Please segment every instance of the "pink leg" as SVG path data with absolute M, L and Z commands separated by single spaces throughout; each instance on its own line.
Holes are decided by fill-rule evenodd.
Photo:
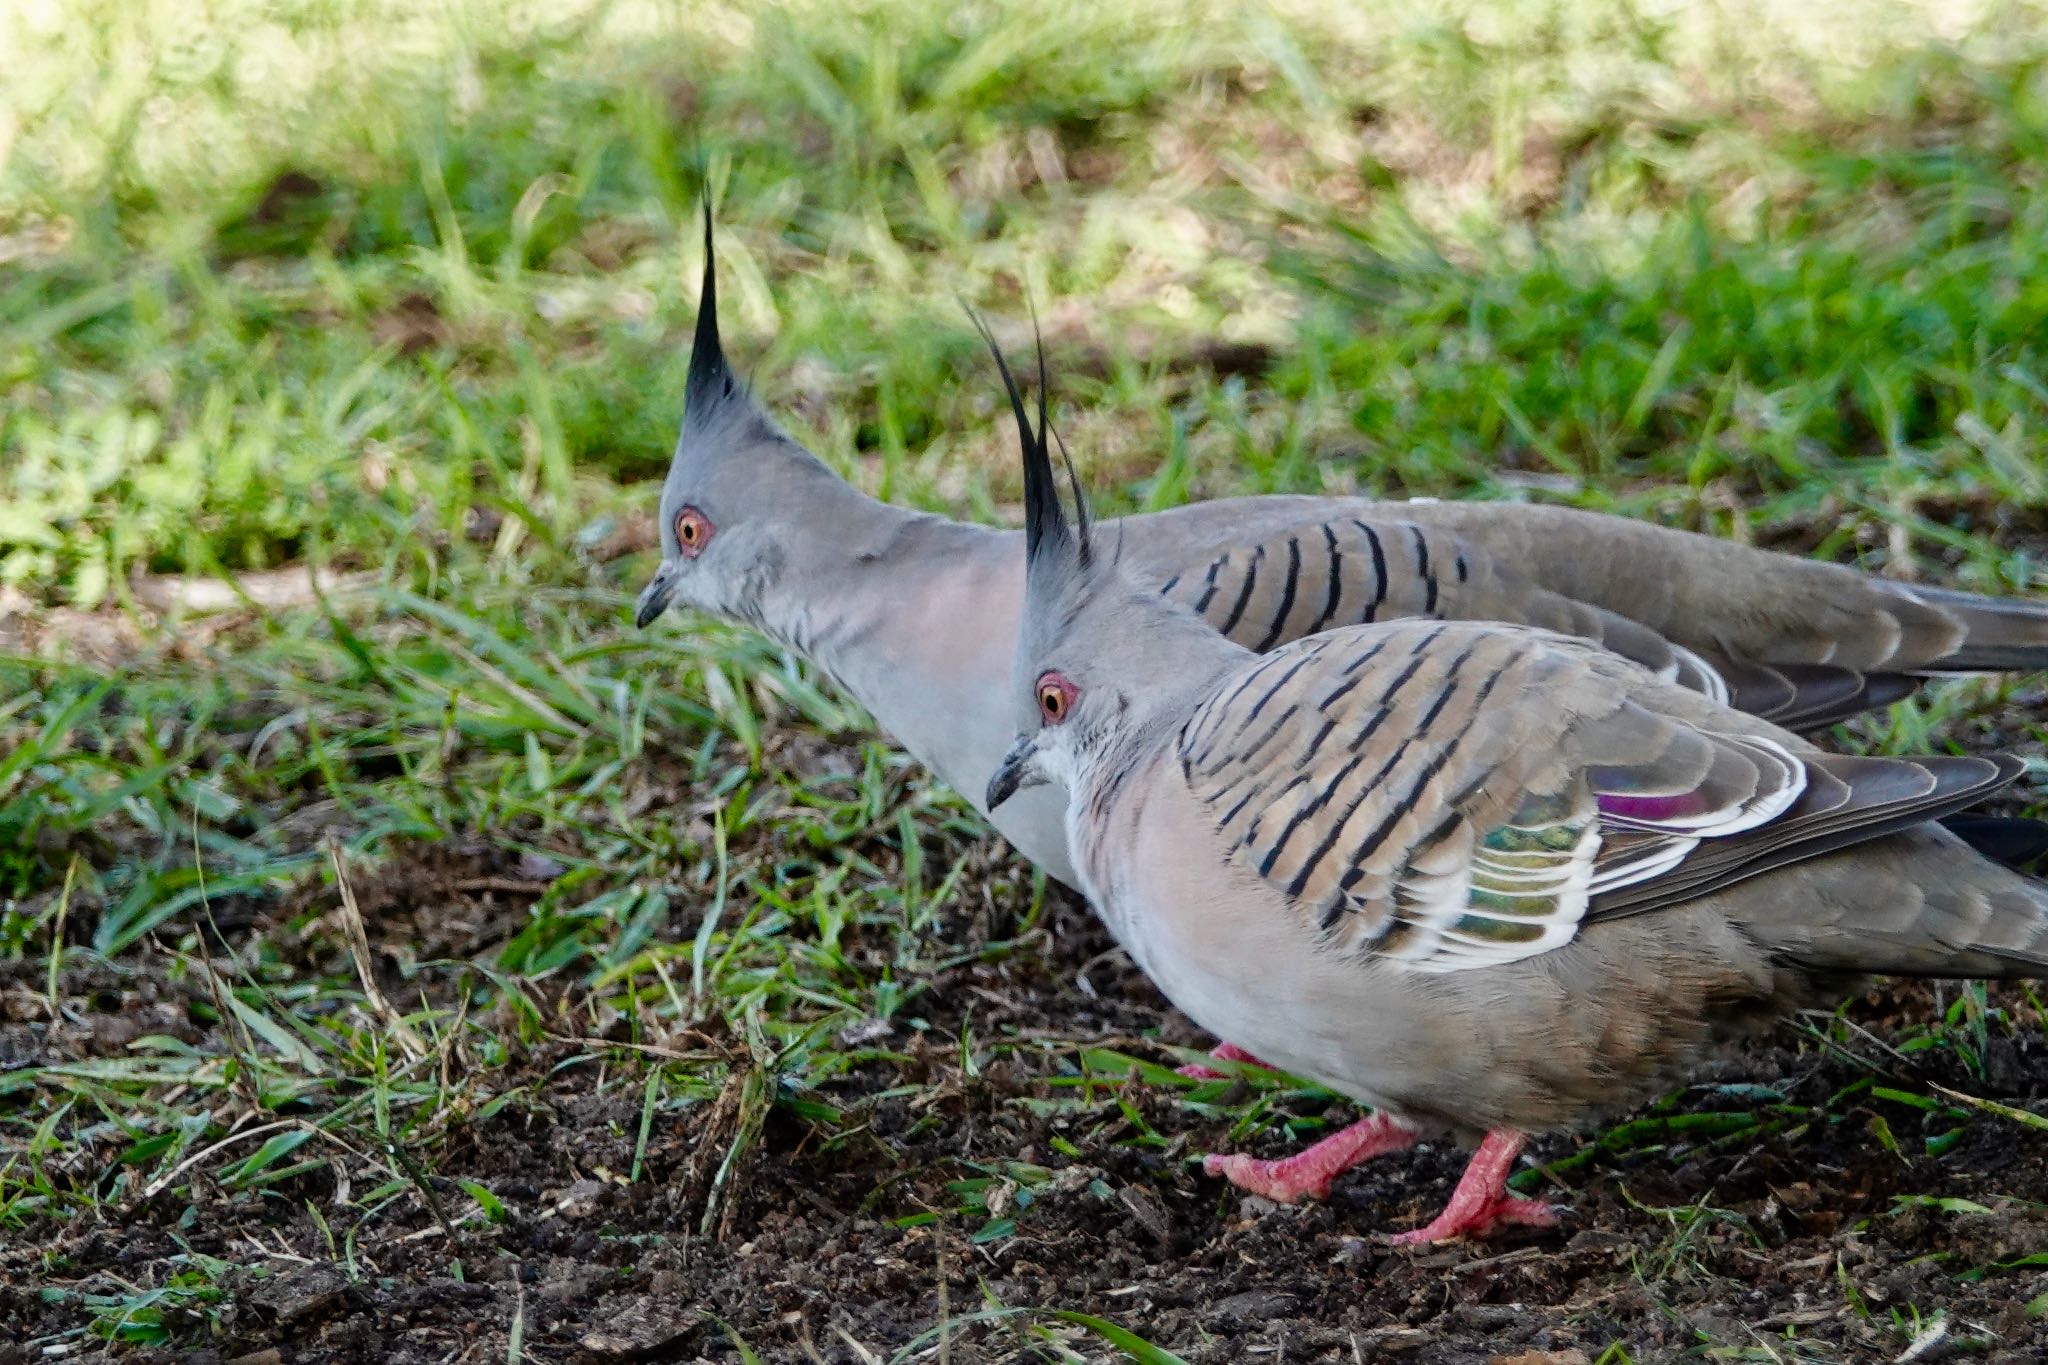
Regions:
M 1349 1126 L 1290 1157 L 1274 1160 L 1260 1160 L 1241 1153 L 1207 1155 L 1204 1160 L 1204 1173 L 1224 1176 L 1240 1188 L 1282 1203 L 1291 1203 L 1306 1195 L 1327 1196 L 1335 1176 L 1372 1157 L 1408 1148 L 1417 1141 L 1417 1132 L 1408 1125 L 1383 1114 L 1375 1114 Z
M 1223 1042 L 1209 1053 L 1215 1059 L 1232 1062 L 1243 1062 L 1271 1070 L 1270 1066 L 1236 1045 Z M 1223 1079 L 1227 1074 L 1199 1064 L 1191 1064 L 1177 1068 L 1177 1074 L 1200 1080 Z
M 1479 1237 L 1510 1223 L 1546 1227 L 1557 1224 L 1557 1210 L 1539 1201 L 1512 1196 L 1505 1191 L 1505 1180 L 1527 1140 L 1523 1133 L 1498 1128 L 1489 1133 L 1471 1159 L 1444 1211 L 1427 1226 L 1388 1238 L 1392 1244 L 1428 1244 L 1468 1233 Z

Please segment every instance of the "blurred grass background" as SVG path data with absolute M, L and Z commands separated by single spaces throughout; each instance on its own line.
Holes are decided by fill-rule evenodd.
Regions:
M 267 1071 L 259 1099 L 375 1143 L 411 1143 L 422 1164 L 470 1111 L 429 1079 L 407 1106 L 362 1106 L 392 1032 L 332 948 L 335 861 L 444 847 L 536 881 L 516 933 L 411 957 L 421 1029 L 483 1029 L 463 1011 L 509 981 L 564 980 L 557 1008 L 661 1031 L 717 1019 L 774 1037 L 784 1080 L 805 1085 L 853 1065 L 820 1028 L 903 1011 L 946 957 L 928 935 L 974 863 L 974 818 L 865 735 L 862 719 L 766 644 L 713 626 L 630 633 L 625 604 L 648 570 L 649 518 L 677 423 L 701 263 L 694 222 L 707 174 L 717 201 L 727 349 L 790 430 L 861 485 L 895 500 L 991 519 L 1016 495 L 1009 435 L 959 296 L 986 308 L 1021 342 L 1033 303 L 1046 324 L 1065 431 L 1102 503 L 1121 509 L 1250 490 L 1561 499 L 1990 591 L 2041 591 L 2048 486 L 2039 440 L 2048 414 L 2048 6 L 1877 0 L 1320 5 L 1302 0 L 705 3 L 328 0 L 13 0 L 0 27 L 0 954 L 48 967 L 52 1009 L 94 962 L 191 972 L 203 919 L 235 946 L 227 990 Z M 0 1121 L 30 1159 L 0 1168 L 0 1226 L 63 1218 L 179 1169 L 238 1120 L 234 1065 L 144 1041 L 115 1066 L 46 1059 L 0 1089 Z M 1997 685 L 1944 691 L 1851 738 L 1880 747 L 1982 740 Z M 716 1094 L 738 1062 L 653 1068 L 648 1114 Z M 305 1175 L 315 1149 L 209 1159 L 243 1188 Z M 103 1334 L 168 1341 L 163 1314 L 122 1296 L 85 1314 Z M 256 610 L 293 564 L 326 571 L 292 611 Z M 226 581 L 224 615 L 174 574 Z M 2036 722 L 2007 720 L 1999 740 L 2039 746 Z M 495 1085 L 495 1052 L 463 1084 Z
M 775 408 L 830 459 L 893 496 L 984 515 L 1009 487 L 982 370 L 955 295 L 1019 318 L 1035 298 L 1063 352 L 1075 432 L 1099 479 L 1160 499 L 1263 487 L 1484 491 L 1503 469 L 1560 496 L 1641 507 L 1730 530 L 1737 501 L 1773 522 L 1868 504 L 1909 519 L 1922 491 L 2038 509 L 2048 489 L 2031 445 L 2043 412 L 2043 11 L 2038 5 L 1497 3 L 1446 16 L 1435 5 L 987 4 L 278 4 L 16 4 L 0 37 L 0 377 L 0 581 L 41 600 L 97 606 L 138 570 L 242 571 L 302 558 L 397 565 L 426 536 L 458 537 L 487 504 L 558 547 L 624 482 L 658 474 L 674 430 L 698 265 L 689 227 L 704 162 L 719 194 L 734 346 Z

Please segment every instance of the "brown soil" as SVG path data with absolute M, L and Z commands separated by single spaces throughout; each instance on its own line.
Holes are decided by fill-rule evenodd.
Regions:
M 1919 1094 L 1929 1082 L 2019 1105 L 2048 1099 L 2048 1030 L 2021 990 L 1992 992 L 2026 1027 L 1995 1039 L 1980 1076 L 1943 1047 L 1897 1059 L 1880 1045 L 1940 1013 L 1931 988 L 1897 984 L 1854 1006 L 1862 1061 L 1804 1043 L 1793 1032 L 1728 1062 L 1720 1082 L 1769 1085 L 1786 1099 L 1776 1110 L 1752 1091 L 1700 1085 L 1669 1109 L 1776 1114 L 1771 1129 L 1600 1155 L 1569 1172 L 1565 1229 L 1417 1250 L 1384 1248 L 1373 1234 L 1415 1225 L 1445 1199 L 1462 1159 L 1431 1148 L 1352 1172 L 1329 1201 L 1285 1208 L 1235 1196 L 1192 1162 L 1229 1132 L 1158 1088 L 1124 1084 L 1121 1100 L 1052 1114 L 1046 1082 L 1100 1040 L 1171 1063 L 1160 1041 L 1198 1044 L 1073 900 L 1060 898 L 1041 930 L 1005 959 L 942 971 L 915 1007 L 929 1029 L 898 1028 L 858 1041 L 888 1051 L 815 1095 L 846 1114 L 831 1132 L 776 1106 L 700 1234 L 720 1163 L 740 1124 L 744 1071 L 718 1097 L 656 1116 L 641 1181 L 629 1185 L 643 1086 L 595 1064 L 555 1068 L 590 1047 L 543 1041 L 488 1081 L 493 1092 L 528 1085 L 530 1098 L 449 1131 L 434 1160 L 443 1210 L 468 1207 L 455 1181 L 481 1179 L 505 1202 L 507 1218 L 449 1235 L 417 1197 L 401 1196 L 374 1218 L 336 1199 L 336 1165 L 251 1195 L 209 1185 L 85 1213 L 0 1245 L 0 1364 L 45 1358 L 25 1344 L 83 1323 L 75 1295 L 163 1282 L 169 1257 L 195 1252 L 234 1263 L 212 1327 L 194 1317 L 183 1350 L 132 1350 L 127 1359 L 329 1362 L 506 1361 L 515 1331 L 524 1360 L 742 1360 L 725 1323 L 768 1362 L 892 1360 L 971 1362 L 1120 1358 L 1102 1339 L 1044 1316 L 987 1317 L 992 1307 L 1073 1309 L 1110 1318 L 1192 1361 L 1377 1361 L 1587 1365 L 1619 1342 L 1633 1359 L 1906 1360 L 1918 1325 L 1945 1313 L 1945 1334 L 1909 1358 L 2048 1359 L 2048 1318 L 2026 1309 L 2048 1284 L 2048 1140 L 2018 1123 L 1983 1116 L 1940 1158 L 1921 1155 L 1925 1136 L 1956 1125 L 1866 1094 L 1830 1102 L 1878 1065 Z M 0 1067 L 119 1052 L 139 1032 L 171 1032 L 207 1044 L 189 1009 L 200 988 L 141 953 L 122 966 L 75 969 L 63 985 L 74 1016 L 56 1033 L 42 1027 L 40 967 L 0 968 Z M 362 897 L 378 958 L 476 954 L 522 922 L 519 869 L 471 848 L 398 863 Z M 951 1183 L 1015 1160 L 1052 1168 L 1006 1236 L 976 1244 L 987 1215 L 962 1213 Z M 944 926 L 955 944 L 986 937 L 1019 886 L 993 859 L 977 919 Z M 698 1033 L 673 1046 L 744 1056 L 735 1039 Z M 407 989 L 453 990 L 454 971 L 426 967 Z M 1970 1199 L 1993 1213 L 1951 1212 L 1899 1200 Z M 961 1069 L 963 1025 L 984 1061 L 975 1075 Z M 1301 1117 L 1349 1118 L 1344 1107 L 1300 1102 Z M 1581 1145 L 1553 1138 L 1535 1152 L 1554 1163 Z M 414 914 L 464 896 L 470 915 Z M 54 1246 L 62 1273 L 29 1278 Z M 926 1227 L 893 1224 L 928 1209 L 945 1215 Z M 380 1177 L 358 1166 L 355 1198 Z

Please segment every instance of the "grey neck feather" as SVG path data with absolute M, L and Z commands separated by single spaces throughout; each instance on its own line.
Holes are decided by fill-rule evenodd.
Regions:
M 853 488 L 819 464 L 820 478 L 804 487 L 804 530 L 791 534 L 780 569 L 755 597 L 753 624 L 779 642 L 808 656 L 919 758 L 950 779 L 993 770 L 1002 738 L 959 720 L 986 709 L 985 679 L 1006 677 L 1022 590 L 1022 538 L 1014 532 L 961 523 L 884 504 Z

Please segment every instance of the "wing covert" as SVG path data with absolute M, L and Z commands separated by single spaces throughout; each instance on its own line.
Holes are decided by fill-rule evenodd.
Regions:
M 1881 760 L 1825 756 L 1742 716 L 1718 733 L 1658 708 L 1670 686 L 1619 665 L 1592 646 L 1542 631 L 1408 621 L 1314 636 L 1255 659 L 1194 712 L 1177 740 L 1183 779 L 1209 811 L 1230 860 L 1263 878 L 1337 951 L 1363 952 L 1435 972 L 1517 960 L 1567 944 L 1588 920 L 1675 904 L 1758 872 L 1968 804 L 2012 777 L 2009 767 L 1983 759 Z

